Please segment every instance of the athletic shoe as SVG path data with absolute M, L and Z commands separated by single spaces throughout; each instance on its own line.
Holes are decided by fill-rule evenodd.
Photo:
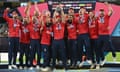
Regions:
M 103 66 L 105 64 L 106 60 L 104 58 L 103 62 L 102 60 L 100 65 Z
M 46 71 L 44 72 L 49 71 L 50 68 L 48 67 L 44 67 L 46 68 L 41 68 L 41 71 Z
M 36 69 L 40 69 L 40 66 L 38 65 L 37 64 Z
M 71 63 L 71 61 L 69 60 L 67 60 L 67 64 L 70 65 Z
M 84 63 L 84 61 L 82 61 L 79 65 L 79 67 L 82 67 Z
M 77 61 L 76 65 L 79 66 L 80 62 L 81 61 Z
M 23 67 L 21 66 L 19 66 L 19 69 L 23 69 Z
M 93 69 L 95 66 L 95 64 L 92 64 L 90 67 L 90 69 Z
M 72 68 L 76 67 L 76 64 L 74 63 L 70 65 L 70 68 Z
M 88 62 L 91 66 L 92 62 L 91 60 L 87 60 L 87 64 Z
M 17 66 L 16 65 L 12 65 L 12 68 L 17 69 Z
M 28 68 L 31 70 L 33 70 L 33 67 Z
M 58 65 L 62 65 L 64 63 L 60 60 L 58 63 Z
M 29 67 L 25 66 L 24 69 L 27 69 Z
M 100 69 L 100 65 L 98 63 L 96 66 L 96 69 Z
M 8 65 L 8 69 L 12 69 L 12 66 L 10 65 Z

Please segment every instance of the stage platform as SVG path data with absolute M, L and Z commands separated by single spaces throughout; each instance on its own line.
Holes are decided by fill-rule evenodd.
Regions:
M 57 69 L 46 71 L 49 72 L 120 72 L 120 68 L 114 67 L 107 67 L 109 68 L 106 67 L 104 68 L 102 68 L 98 70 L 94 69 L 70 69 L 66 70 L 62 69 Z M 0 69 L 0 72 L 42 72 L 44 71 L 34 69 L 32 70 L 27 69 L 25 70 L 14 69 L 12 70 L 4 69 Z
M 68 68 L 68 70 L 65 70 L 60 67 L 61 66 L 56 66 L 56 69 L 47 71 L 48 72 L 120 72 L 120 63 L 105 63 L 105 65 L 98 70 L 94 69 L 89 69 L 90 67 L 90 65 L 87 65 L 87 64 L 82 67 L 83 68 L 77 68 L 79 67 L 75 68 Z M 7 69 L 8 65 L 6 64 L 0 64 L 0 72 L 44 72 L 40 70 L 37 70 L 35 67 L 33 70 L 27 69 L 22 70 L 18 69 L 13 69 L 11 70 Z

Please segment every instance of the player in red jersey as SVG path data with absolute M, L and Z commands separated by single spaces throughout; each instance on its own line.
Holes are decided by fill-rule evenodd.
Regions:
M 49 70 L 50 62 L 50 52 L 51 38 L 52 34 L 53 36 L 52 31 L 52 22 L 51 15 L 50 11 L 46 11 L 45 14 L 45 16 L 42 21 L 43 25 L 43 29 L 41 33 L 41 44 L 43 55 L 43 60 L 44 58 L 43 65 L 42 67 L 44 67 L 40 69 L 43 71 L 48 71 Z
M 13 68 L 11 67 L 16 68 L 17 68 L 16 64 L 16 60 L 17 54 L 19 47 L 19 30 L 20 26 L 18 18 L 18 15 L 16 11 L 13 11 L 11 14 L 12 18 L 8 17 L 8 15 L 10 8 L 6 8 L 4 11 L 3 18 L 7 21 L 8 25 L 8 30 L 9 44 L 8 54 L 9 64 L 8 68 L 11 69 Z M 13 64 L 12 62 L 13 59 Z
M 55 68 L 56 62 L 57 54 L 59 54 L 61 59 L 63 63 L 64 68 L 68 68 L 66 66 L 66 56 L 65 52 L 66 54 L 65 49 L 64 37 L 65 27 L 65 18 L 64 20 L 65 16 L 64 18 L 64 13 L 61 7 L 61 10 L 59 12 L 56 10 L 54 15 L 53 22 L 53 37 L 54 37 L 52 45 L 52 54 L 53 62 L 52 67 Z M 55 15 L 58 14 L 60 15 Z
M 109 21 L 111 14 L 112 16 L 113 11 L 111 5 L 106 2 L 105 1 L 105 5 L 108 6 L 108 10 L 109 10 L 107 14 L 106 15 L 104 9 L 100 9 L 99 13 L 98 22 L 98 30 L 99 38 L 98 42 L 99 40 L 98 47 L 102 50 L 100 51 L 101 57 L 101 61 L 102 59 L 101 66 L 103 66 L 105 62 L 105 58 L 103 52 L 105 51 L 103 50 L 104 44 L 106 48 L 107 46 L 112 50 L 112 54 L 114 61 L 116 58 L 116 56 L 115 49 L 112 44 L 111 37 L 109 34 L 110 27 L 109 26 Z
M 91 58 L 90 54 L 91 56 L 90 51 L 90 40 L 88 32 L 89 33 L 88 19 L 88 14 L 86 13 L 86 9 L 82 7 L 79 11 L 78 21 L 76 22 L 78 22 L 77 27 L 77 31 L 78 35 L 77 40 L 78 38 L 78 51 L 79 55 L 77 56 L 79 56 L 79 60 L 81 63 L 80 62 L 79 67 L 81 67 L 83 65 L 84 61 L 82 61 L 82 56 L 84 55 L 84 51 L 83 51 L 84 49 L 88 60 L 87 61 L 91 62 L 89 60 L 91 59 L 90 56 Z
M 40 63 L 41 55 L 40 41 L 40 34 L 41 30 L 40 32 L 41 28 L 41 15 L 40 17 L 41 14 L 38 8 L 37 7 L 37 2 L 35 2 L 35 3 L 34 6 L 35 4 L 35 9 L 34 14 L 31 18 L 30 13 L 30 11 L 31 3 L 28 3 L 28 5 L 25 10 L 26 15 L 30 17 L 29 32 L 30 30 L 30 48 L 31 52 L 30 50 L 31 54 L 30 52 L 31 57 L 30 58 L 30 62 L 31 66 L 30 69 L 33 69 L 32 65 L 33 66 L 34 66 L 33 63 L 34 60 L 36 60 L 36 56 L 35 56 L 37 52 L 37 66 L 36 67 L 38 70 L 41 65 Z
M 30 33 L 28 29 L 28 26 L 30 22 L 29 21 L 29 17 L 26 17 L 22 18 L 22 19 L 20 23 L 21 23 L 20 32 L 20 57 L 19 58 L 20 64 L 19 68 L 21 69 L 24 68 L 22 67 L 27 68 L 29 64 L 29 55 L 30 47 L 29 49 L 30 39 Z M 25 67 L 23 64 L 23 59 L 24 53 L 26 58 L 25 63 Z
M 70 64 L 71 58 L 71 52 L 69 51 L 71 51 L 69 47 L 68 46 L 68 40 L 67 42 L 68 38 L 68 35 L 67 37 L 68 33 L 69 32 L 65 31 L 65 40 L 66 52 L 67 59 L 67 63 Z M 71 6 L 68 11 L 68 13 L 67 15 L 66 13 L 66 24 L 67 22 L 68 16 L 68 14 L 71 15 L 74 15 L 74 10 Z M 65 30 L 67 30 L 67 24 L 66 25 Z
M 77 46 L 76 48 L 77 43 L 76 45 L 77 41 L 76 43 L 77 35 L 77 23 L 75 19 L 74 15 L 68 14 L 68 19 L 66 25 L 67 23 L 67 27 L 68 39 L 68 47 L 70 56 L 71 64 L 72 67 L 75 67 L 77 59 L 77 48 L 76 50 Z M 67 51 L 68 51 L 68 50 L 67 49 Z M 72 54 L 71 55 L 71 53 L 72 53 Z
M 97 18 L 95 16 L 95 12 L 94 11 L 90 11 L 89 13 L 89 17 L 88 21 L 89 29 L 90 40 L 91 48 L 91 54 L 92 64 L 90 68 L 93 69 L 95 66 L 96 65 L 96 68 L 100 67 L 99 63 L 100 65 L 100 56 L 99 51 L 100 51 L 98 47 L 98 25 Z M 96 64 L 96 63 L 97 63 L 98 64 Z

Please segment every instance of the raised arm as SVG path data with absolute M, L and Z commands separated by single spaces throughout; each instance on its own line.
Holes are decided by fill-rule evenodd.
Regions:
M 65 17 L 66 17 L 62 8 L 61 11 L 62 21 L 64 24 L 66 20 Z
M 24 13 L 27 15 L 25 16 L 30 16 L 30 12 L 31 2 L 28 2 L 28 3 L 24 11 Z
M 61 13 L 62 21 L 64 24 L 66 20 L 65 19 L 65 15 L 63 9 L 63 7 L 60 3 L 59 7 L 61 8 Z
M 7 8 L 4 10 L 3 17 L 7 22 L 9 19 L 8 14 L 10 10 L 10 8 Z
M 53 20 L 52 18 L 53 24 L 56 23 L 56 17 L 59 15 L 57 11 L 54 11 L 53 16 Z
M 113 12 L 113 10 L 111 6 L 108 2 L 105 2 L 105 4 L 108 8 L 109 12 L 108 10 L 108 16 L 111 16 Z
M 34 2 L 35 10 L 39 15 L 40 17 L 41 14 L 37 5 L 37 2 Z
M 40 30 L 40 34 L 41 34 L 44 28 L 44 20 L 42 15 L 40 18 L 40 23 L 41 25 Z

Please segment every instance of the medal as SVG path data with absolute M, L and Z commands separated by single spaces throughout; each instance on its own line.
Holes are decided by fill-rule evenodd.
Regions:
M 83 14 L 80 18 L 79 16 L 79 22 L 80 24 L 84 23 L 84 17 Z
M 16 28 L 17 26 L 17 20 L 13 20 L 14 22 L 13 27 Z
M 25 33 L 29 32 L 27 28 L 24 27 L 23 30 L 24 34 Z
M 92 23 L 92 19 L 89 19 L 88 23 L 89 25 L 90 27 Z
M 100 23 L 104 24 L 104 17 L 100 17 Z
M 56 29 L 59 30 L 61 30 L 61 26 L 62 25 L 58 24 Z
M 68 27 L 73 28 L 74 28 L 74 26 L 72 24 Z

